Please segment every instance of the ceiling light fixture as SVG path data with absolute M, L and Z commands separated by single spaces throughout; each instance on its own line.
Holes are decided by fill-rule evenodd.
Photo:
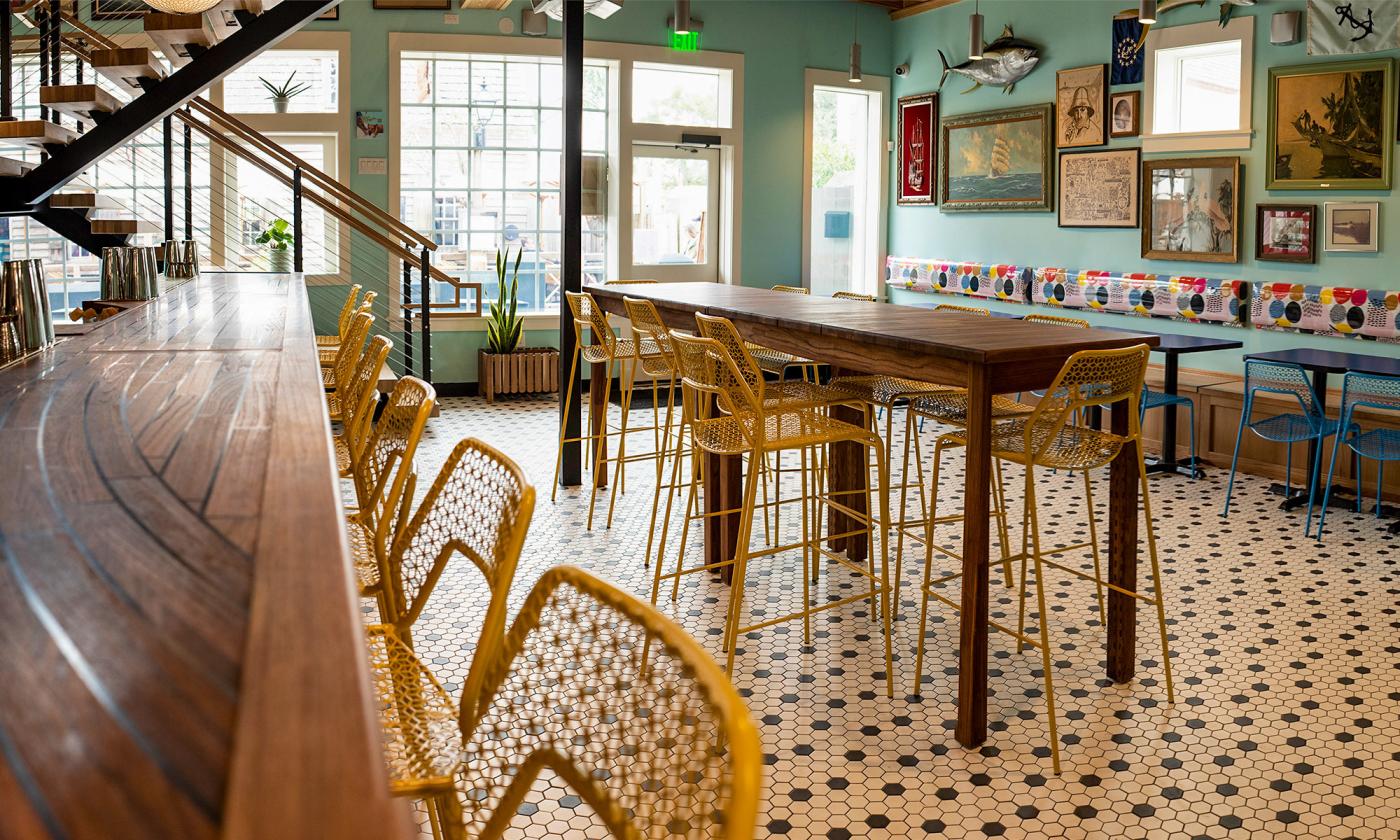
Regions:
M 853 33 L 853 40 L 850 47 L 850 55 L 848 81 L 852 83 L 859 83 L 862 81 L 861 62 L 861 46 L 858 40 L 858 10 L 856 11 Z
M 1141 23 L 1147 25 L 1155 24 L 1157 20 L 1158 5 L 1157 0 L 1140 0 L 1138 18 Z
M 675 5 L 673 31 L 678 35 L 688 35 L 692 31 L 690 13 L 690 4 L 689 0 L 675 0 Z
M 620 10 L 623 4 L 623 0 L 583 0 L 585 12 L 593 15 L 601 19 L 605 19 Z M 565 0 L 531 0 L 533 8 L 536 12 L 541 12 L 556 20 L 562 20 Z
M 146 0 L 146 4 L 159 11 L 174 14 L 201 14 L 208 11 L 219 4 L 220 0 Z
M 983 17 L 980 13 L 980 2 L 974 5 L 975 11 L 970 17 L 969 60 L 979 60 L 983 58 Z

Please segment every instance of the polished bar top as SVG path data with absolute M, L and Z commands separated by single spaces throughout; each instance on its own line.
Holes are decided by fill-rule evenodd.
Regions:
M 389 798 L 373 710 L 306 290 L 299 276 L 208 274 L 0 371 L 0 680 L 0 820 L 6 837 L 135 838 L 404 837 L 401 809 Z

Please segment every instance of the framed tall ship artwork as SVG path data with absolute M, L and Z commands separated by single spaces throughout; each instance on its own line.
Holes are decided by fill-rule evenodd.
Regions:
M 899 189 L 897 200 L 898 205 L 936 204 L 935 167 L 937 159 L 938 123 L 938 97 L 936 92 L 903 97 L 898 100 L 898 159 Z
M 1053 209 L 1052 173 L 1054 140 L 1051 130 L 1054 109 L 1050 103 L 942 118 L 939 147 L 939 181 L 943 211 L 1047 211 Z
M 1396 135 L 1394 60 L 1382 58 L 1269 68 L 1268 189 L 1390 190 L 1393 151 Z

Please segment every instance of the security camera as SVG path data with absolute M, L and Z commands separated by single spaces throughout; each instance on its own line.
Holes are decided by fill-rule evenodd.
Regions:
M 894 71 L 896 76 L 901 76 L 899 77 L 907 76 L 910 70 L 910 66 L 908 61 L 897 66 Z

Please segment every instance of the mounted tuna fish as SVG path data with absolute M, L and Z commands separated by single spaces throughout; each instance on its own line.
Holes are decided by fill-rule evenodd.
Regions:
M 969 60 L 951 67 L 940 49 L 939 53 L 943 68 L 939 85 L 940 90 L 949 73 L 956 73 L 972 79 L 976 84 L 963 93 L 970 92 L 984 85 L 1002 87 L 1005 93 L 1010 93 L 1015 84 L 1027 76 L 1038 63 L 1038 48 L 1030 43 L 1015 39 L 1010 25 L 1006 25 L 1001 36 L 990 44 L 984 47 L 982 58 Z

